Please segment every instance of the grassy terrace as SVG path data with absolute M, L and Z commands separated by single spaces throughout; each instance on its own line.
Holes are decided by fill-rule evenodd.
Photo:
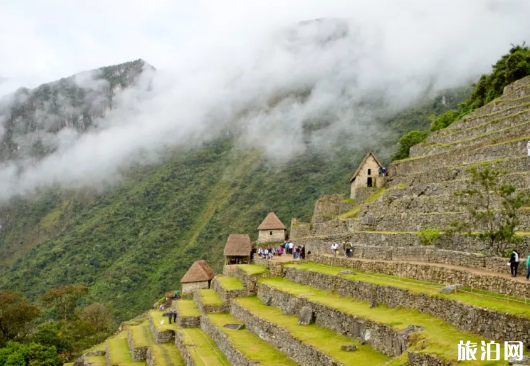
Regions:
M 442 294 L 438 291 L 444 286 L 439 284 L 425 282 L 388 275 L 371 273 L 366 273 L 355 270 L 355 275 L 341 275 L 341 277 L 354 281 L 362 281 L 384 286 L 392 286 L 404 289 L 414 293 L 425 293 L 431 296 L 445 298 L 459 301 L 463 303 L 490 309 L 500 312 L 504 312 L 525 317 L 530 319 L 530 305 L 525 305 L 525 300 L 503 295 L 491 293 L 486 291 L 479 291 L 473 290 L 473 293 L 469 293 L 470 289 L 463 288 L 464 291 L 453 294 Z M 352 269 L 313 263 L 301 263 L 297 264 L 285 265 L 289 267 L 331 275 L 336 276 L 341 270 L 350 270 Z
M 245 264 L 241 265 L 238 265 L 238 268 L 242 269 L 246 274 L 251 275 L 257 275 L 269 272 L 267 268 L 263 266 L 250 264 L 251 265 Z
M 190 299 L 181 299 L 177 301 L 176 300 L 176 304 L 177 310 L 180 316 L 185 318 L 186 317 L 201 316 L 200 312 L 195 303 L 194 300 Z
M 278 350 L 273 346 L 260 338 L 255 334 L 246 329 L 238 330 L 229 329 L 222 327 L 226 324 L 243 324 L 229 314 L 209 314 L 208 317 L 216 327 L 228 336 L 233 346 L 244 354 L 250 361 L 259 362 L 259 366 L 293 366 L 298 365 L 286 355 Z
M 199 292 L 203 305 L 209 305 L 218 306 L 223 304 L 223 301 L 221 297 L 212 289 L 200 289 Z
M 106 360 L 105 356 L 88 356 L 84 359 L 86 359 L 86 363 L 91 365 L 92 366 L 106 366 Z M 64 364 L 64 366 L 69 365 L 73 365 L 73 363 L 69 364 Z
M 150 317 L 153 323 L 155 328 L 160 332 L 169 331 L 173 331 L 177 329 L 177 325 L 173 323 L 169 325 L 168 317 L 163 316 L 164 311 L 152 310 L 149 313 L 149 317 Z
M 110 365 L 123 365 L 125 364 L 142 366 L 147 364 L 143 361 L 139 362 L 133 362 L 132 359 L 131 353 L 130 353 L 127 341 L 127 334 L 124 330 L 116 336 L 107 340 L 108 344 L 109 353 Z
M 359 341 L 354 341 L 350 338 L 345 336 L 339 335 L 329 329 L 313 324 L 308 326 L 298 325 L 298 316 L 288 316 L 283 314 L 281 310 L 264 304 L 256 297 L 248 297 L 233 300 L 255 315 L 285 329 L 295 338 L 321 351 L 339 363 L 345 365 L 359 365 L 364 364 L 375 365 L 384 365 L 391 359 L 368 345 L 361 345 Z M 358 346 L 358 351 L 354 352 L 345 352 L 340 349 L 341 345 L 353 344 Z M 406 354 L 399 358 L 402 359 L 403 366 L 407 364 Z
M 440 319 L 410 309 L 400 308 L 391 308 L 381 305 L 370 309 L 368 302 L 354 300 L 314 288 L 289 281 L 282 278 L 266 278 L 259 281 L 264 284 L 286 293 L 320 304 L 347 314 L 390 326 L 397 331 L 402 331 L 409 325 L 418 325 L 424 327 L 425 331 L 417 333 L 409 338 L 409 349 L 422 353 L 434 354 L 448 361 L 453 361 L 457 359 L 458 353 L 457 344 L 462 340 L 480 343 L 484 338 L 473 334 L 459 331 L 456 327 L 447 324 Z M 476 365 L 504 365 L 506 361 L 473 361 L 465 364 Z M 503 346 L 501 343 L 501 354 L 504 354 Z
M 154 342 L 154 340 L 150 329 L 147 320 L 142 323 L 142 324 L 130 327 L 129 330 L 131 332 L 131 336 L 135 347 L 147 347 Z
M 154 356 L 156 366 L 185 366 L 185 363 L 183 359 L 176 346 L 172 343 L 166 343 L 164 344 L 153 344 L 149 347 L 151 351 Z
M 233 290 L 243 290 L 245 287 L 243 283 L 238 279 L 234 277 L 230 277 L 219 275 L 216 278 L 224 289 L 228 291 Z
M 179 328 L 178 331 L 182 338 L 186 347 L 188 350 L 196 366 L 230 366 L 230 364 L 224 355 L 218 348 L 213 340 L 199 328 Z

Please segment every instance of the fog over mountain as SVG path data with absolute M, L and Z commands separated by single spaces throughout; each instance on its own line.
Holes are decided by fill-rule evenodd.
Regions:
M 0 140 L 5 138 L 5 125 L 11 116 L 13 103 L 24 103 L 28 93 L 11 94 L 20 86 L 36 87 L 38 82 L 56 79 L 79 71 L 141 58 L 156 68 L 146 67 L 131 87 L 110 86 L 98 71 L 79 74 L 72 79 L 76 86 L 85 90 L 82 103 L 74 106 L 66 99 L 59 105 L 44 104 L 36 113 L 40 116 L 32 130 L 18 130 L 13 158 L 0 158 L 0 200 L 54 186 L 71 188 L 93 186 L 112 180 L 133 164 L 156 162 L 164 151 L 175 148 L 191 148 L 219 137 L 234 136 L 241 148 L 257 148 L 272 162 L 282 162 L 314 149 L 330 150 L 339 138 L 348 138 L 353 145 L 384 134 L 384 129 L 376 121 L 387 113 L 406 107 L 428 94 L 468 82 L 489 69 L 491 64 L 513 44 L 530 40 L 530 29 L 527 22 L 530 6 L 526 1 L 477 1 L 446 1 L 376 1 L 369 4 L 359 1 L 327 1 L 253 2 L 233 1 L 229 6 L 202 1 L 192 5 L 157 0 L 148 6 L 122 1 L 103 7 L 103 1 L 75 5 L 54 1 L 44 4 L 31 1 L 9 4 L 0 16 L 0 48 L 11 51 L 0 62 Z M 57 120 L 57 110 L 74 112 L 87 106 L 102 109 L 83 130 Z M 101 23 L 84 24 L 83 12 L 94 12 L 102 6 Z M 37 159 L 26 152 L 37 140 L 48 152 Z M 104 104 L 100 98 L 113 89 L 112 106 Z M 56 23 L 41 33 L 42 26 Z

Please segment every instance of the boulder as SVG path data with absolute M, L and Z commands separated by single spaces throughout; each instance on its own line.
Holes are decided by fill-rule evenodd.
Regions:
M 267 306 L 271 306 L 272 304 L 272 296 L 268 296 L 265 300 L 264 298 L 264 304 Z
M 358 349 L 359 348 L 355 345 L 343 345 L 342 347 L 341 345 L 341 350 L 344 351 L 348 352 L 357 351 Z
M 226 324 L 222 327 L 230 329 L 239 330 L 245 329 L 245 325 L 243 324 Z
M 376 299 L 375 298 L 371 298 L 373 299 L 371 300 L 369 306 L 370 308 L 374 308 L 378 306 L 378 303 Z
M 450 285 L 446 286 L 441 289 L 440 288 L 440 293 L 449 294 L 455 293 L 456 292 L 458 288 L 462 287 L 462 285 L 456 284 L 452 285 Z
M 530 357 L 528 356 L 522 356 L 524 357 L 520 360 L 515 359 L 517 358 L 510 358 L 508 361 L 510 365 L 530 365 Z
M 300 312 L 298 324 L 303 325 L 309 325 L 313 323 L 314 321 L 314 313 L 312 309 L 310 307 L 305 306 L 303 306 Z

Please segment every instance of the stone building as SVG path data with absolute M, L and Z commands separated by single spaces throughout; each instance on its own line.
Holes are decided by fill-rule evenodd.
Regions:
M 258 228 L 259 233 L 257 243 L 264 243 L 283 242 L 286 238 L 286 227 L 281 221 L 275 214 L 274 212 L 270 212 Z
M 379 175 L 379 170 L 383 168 L 383 167 L 373 152 L 368 152 L 361 162 L 350 180 L 351 188 L 351 193 L 350 197 L 353 199 L 362 200 L 368 196 L 374 189 L 384 186 L 384 177 Z
M 224 249 L 225 263 L 226 265 L 239 264 L 250 264 L 250 260 L 252 247 L 251 242 L 249 235 L 245 234 L 230 234 L 228 238 Z
M 182 293 L 191 293 L 197 289 L 206 289 L 210 288 L 211 281 L 216 276 L 205 260 L 199 260 L 195 261 L 186 273 L 181 280 L 182 286 Z

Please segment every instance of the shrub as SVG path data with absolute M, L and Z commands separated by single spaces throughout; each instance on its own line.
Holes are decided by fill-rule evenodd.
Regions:
M 392 160 L 397 160 L 404 159 L 409 157 L 410 151 L 410 147 L 424 141 L 428 137 L 428 132 L 424 131 L 416 131 L 414 130 L 409 132 L 405 135 L 400 138 L 398 145 L 398 151 L 393 155 Z
M 445 128 L 452 124 L 454 121 L 458 120 L 460 116 L 460 112 L 456 110 L 450 110 L 436 117 L 435 115 L 431 116 L 431 132 L 437 131 L 441 129 Z
M 428 246 L 433 245 L 436 240 L 440 237 L 440 231 L 436 228 L 438 227 L 427 227 L 420 230 L 417 234 L 417 236 L 422 246 Z

